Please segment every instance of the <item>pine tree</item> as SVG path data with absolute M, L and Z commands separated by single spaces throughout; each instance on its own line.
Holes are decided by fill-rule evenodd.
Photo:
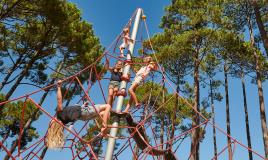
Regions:
M 250 4 L 253 6 L 255 17 L 259 31 L 263 42 L 264 47 L 266 51 L 266 55 L 268 56 L 268 41 L 267 30 L 266 32 L 264 24 L 263 22 L 261 13 L 259 4 L 257 3 L 260 3 L 256 0 L 250 0 Z M 264 4 L 262 4 L 265 8 L 265 2 L 261 2 Z M 267 3 L 266 6 L 267 8 Z
M 202 62 L 201 68 L 208 80 L 208 83 L 204 84 L 209 86 L 209 94 L 211 110 L 213 127 L 213 138 L 214 152 L 214 156 L 216 160 L 217 158 L 217 141 L 216 136 L 215 119 L 216 113 L 215 115 L 215 110 L 214 101 L 220 101 L 222 100 L 222 96 L 221 95 L 218 91 L 219 86 L 220 88 L 221 82 L 220 80 L 216 80 L 215 78 L 216 74 L 221 70 L 218 69 L 221 64 L 221 62 L 215 55 L 217 54 L 213 54 L 211 53 L 205 58 L 203 64 Z M 206 79 L 205 77 L 204 79 Z

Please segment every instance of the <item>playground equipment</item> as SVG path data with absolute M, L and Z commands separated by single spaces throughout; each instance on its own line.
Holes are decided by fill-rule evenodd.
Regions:
M 124 95 L 118 95 L 116 106 L 116 110 L 111 112 L 114 121 L 110 127 L 111 131 L 108 136 L 109 138 L 106 149 L 105 156 L 99 154 L 95 147 L 103 145 L 103 138 L 100 133 L 88 140 L 84 139 L 83 131 L 87 130 L 88 124 L 90 122 L 85 122 L 79 129 L 77 128 L 71 129 L 64 125 L 65 130 L 70 134 L 66 139 L 65 145 L 62 149 L 61 154 L 65 155 L 64 151 L 69 151 L 71 157 L 63 159 L 103 159 L 107 160 L 116 159 L 120 159 L 120 155 L 125 151 L 129 151 L 134 159 L 146 159 L 150 156 L 157 159 L 174 160 L 176 159 L 176 153 L 179 148 L 177 144 L 181 137 L 189 134 L 195 129 L 209 125 L 216 128 L 222 134 L 231 138 L 233 147 L 233 155 L 237 146 L 241 146 L 243 148 L 252 152 L 257 158 L 265 160 L 265 157 L 254 151 L 226 133 L 224 130 L 214 125 L 205 117 L 199 112 L 193 108 L 191 104 L 184 99 L 187 104 L 202 118 L 202 123 L 185 132 L 176 135 L 172 138 L 174 147 L 172 148 L 162 149 L 164 144 L 168 144 L 170 140 L 162 143 L 157 143 L 156 137 L 152 125 L 148 120 L 163 107 L 170 100 L 167 100 L 156 109 L 138 122 L 135 122 L 133 115 L 136 110 L 130 113 L 120 113 L 123 105 Z M 46 136 L 46 133 L 35 142 L 24 148 L 21 148 L 21 139 L 24 131 L 24 111 L 26 102 L 31 102 L 47 117 L 51 120 L 56 120 L 52 113 L 47 112 L 46 106 L 40 106 L 33 97 L 34 94 L 38 94 L 57 86 L 53 84 L 38 90 L 4 102 L 0 102 L 0 107 L 5 107 L 5 104 L 19 100 L 24 100 L 20 126 L 20 132 L 17 136 L 18 143 L 17 152 L 7 149 L 1 139 L 0 146 L 7 155 L 6 158 L 17 159 L 42 159 L 41 152 L 45 150 L 44 140 Z M 82 89 L 83 94 L 78 102 L 79 104 L 84 97 L 94 105 L 92 98 L 91 100 L 90 91 L 93 84 L 90 81 L 92 73 L 93 74 L 97 75 L 97 81 L 94 85 L 98 85 L 99 92 L 105 101 L 105 96 L 101 81 L 101 76 L 103 71 L 97 73 L 96 64 L 106 58 L 118 59 L 118 56 L 114 52 L 121 34 L 120 34 L 107 50 L 101 56 L 96 59 L 95 63 L 91 64 L 75 74 L 62 80 L 62 83 L 68 84 L 69 89 L 74 83 Z M 133 53 L 137 35 L 140 22 L 142 20 L 144 24 L 149 41 L 150 39 L 148 29 L 146 22 L 146 17 L 143 13 L 142 9 L 138 8 L 135 12 L 126 26 L 130 26 L 135 15 L 135 17 L 131 38 L 135 41 L 129 45 L 127 57 L 124 61 L 128 63 L 132 63 L 131 56 Z M 78 76 L 86 72 L 90 73 L 87 87 L 81 83 Z M 166 78 L 165 74 L 161 71 L 163 79 L 159 84 L 163 85 L 163 82 L 179 96 L 178 94 L 172 85 Z M 130 132 L 128 136 L 119 137 L 117 133 L 120 128 L 126 128 Z M 124 67 L 123 76 L 127 76 L 131 67 L 129 64 Z M 120 83 L 120 89 L 126 88 L 128 81 L 129 80 L 125 79 Z M 211 159 L 220 159 L 221 154 L 227 149 L 228 145 L 222 149 L 217 156 Z M 121 146 L 115 151 L 115 146 L 116 140 L 123 140 L 126 142 L 120 142 Z M 124 119 L 128 126 L 120 126 L 119 123 L 120 119 Z M 133 148 L 134 146 L 138 147 L 141 152 L 136 153 Z M 183 157 L 177 157 L 180 158 L 185 158 L 189 156 L 187 154 Z M 147 131 L 150 131 L 151 137 L 149 137 Z M 150 140 L 154 141 L 154 145 L 150 143 Z M 153 47 L 150 41 L 151 46 L 153 50 Z M 68 92 L 68 89 L 65 94 Z

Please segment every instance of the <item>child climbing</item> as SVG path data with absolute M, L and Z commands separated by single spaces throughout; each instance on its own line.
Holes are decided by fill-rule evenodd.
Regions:
M 156 63 L 151 60 L 153 59 L 149 56 L 148 56 L 144 58 L 143 61 L 146 65 L 140 68 L 136 74 L 136 75 L 133 82 L 128 91 L 130 95 L 130 98 L 127 105 L 126 104 L 126 109 L 122 112 L 128 112 L 130 107 L 131 106 L 133 101 L 134 101 L 136 107 L 139 107 L 141 105 L 138 101 L 135 92 L 137 87 L 142 84 L 143 80 L 144 81 L 151 71 L 155 71 L 158 70 L 158 67 Z
M 56 148 L 63 147 L 64 143 L 63 132 L 64 128 L 63 125 L 65 125 L 69 123 L 73 123 L 78 120 L 86 121 L 95 119 L 100 115 L 103 121 L 102 122 L 102 126 L 101 131 L 103 135 L 106 135 L 107 129 L 107 122 L 110 116 L 111 105 L 107 104 L 102 104 L 91 106 L 88 105 L 88 102 L 86 102 L 81 106 L 77 105 L 71 106 L 69 106 L 62 108 L 62 100 L 61 85 L 62 81 L 58 81 L 57 92 L 57 117 L 56 119 L 61 122 L 61 124 L 54 120 L 51 121 L 48 130 L 46 138 L 46 146 L 49 148 Z
M 109 70 L 111 72 L 111 76 L 108 91 L 108 103 L 111 107 L 112 106 L 115 96 L 117 93 L 119 89 L 120 81 L 121 83 L 121 78 L 123 70 L 123 62 L 121 61 L 117 61 L 114 67 L 109 67 L 109 62 L 108 60 L 105 66 L 106 70 Z
M 130 37 L 129 29 L 130 31 L 129 27 L 126 27 L 125 29 L 124 27 L 122 41 L 123 43 L 119 46 L 120 52 L 120 56 L 118 57 L 123 58 L 124 58 L 124 49 L 125 49 L 130 45 L 128 44 L 133 43 L 133 41 Z

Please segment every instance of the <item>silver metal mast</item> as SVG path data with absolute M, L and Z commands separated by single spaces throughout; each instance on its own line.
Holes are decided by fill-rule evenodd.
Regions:
M 129 51 L 127 55 L 127 60 L 131 60 L 131 55 L 133 54 L 135 43 L 136 37 L 138 30 L 138 28 L 142 12 L 142 8 L 138 8 L 136 15 L 134 24 L 131 36 L 131 39 L 134 40 L 132 44 L 131 42 L 129 46 Z M 112 160 L 113 156 L 114 149 L 115 145 L 115 138 L 109 138 L 108 141 L 107 147 L 106 149 L 105 160 Z M 110 134 L 112 137 L 116 137 L 117 136 L 118 128 L 118 119 L 117 119 L 113 122 L 112 127 L 110 133 Z M 121 112 L 122 107 L 124 98 L 124 96 L 118 96 L 118 98 L 116 108 L 116 112 Z M 126 77 L 130 71 L 130 65 L 126 65 L 124 68 L 123 72 L 123 76 L 125 76 Z M 120 90 L 123 89 L 125 89 L 127 93 L 127 91 L 126 86 L 127 86 L 127 82 L 123 80 L 120 85 Z

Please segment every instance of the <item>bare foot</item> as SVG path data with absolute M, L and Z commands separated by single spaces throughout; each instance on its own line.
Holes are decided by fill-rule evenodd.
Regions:
M 62 84 L 62 80 L 58 80 L 57 82 L 57 86 L 60 87 Z
M 125 89 L 123 89 L 117 92 L 118 97 L 119 96 L 121 95 L 122 96 L 126 97 L 127 96 L 127 92 L 126 94 Z
M 122 113 L 129 113 L 130 106 L 128 104 L 125 109 Z
M 129 113 L 129 109 L 126 108 L 123 112 L 122 110 L 122 114 L 126 114 Z
M 142 107 L 141 106 L 141 103 L 137 103 L 135 106 L 138 108 Z

